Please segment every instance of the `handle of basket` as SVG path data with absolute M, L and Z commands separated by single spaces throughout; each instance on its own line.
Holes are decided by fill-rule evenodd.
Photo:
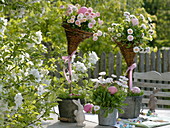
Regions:
M 62 59 L 64 59 L 66 63 L 68 60 L 68 69 L 70 77 L 66 75 L 65 69 L 63 69 L 64 75 L 65 76 L 67 81 L 70 83 L 71 82 L 72 70 L 71 60 L 73 55 L 76 53 L 76 49 L 73 53 L 72 51 L 72 54 L 67 56 L 62 56 Z
M 135 62 L 134 64 L 133 64 L 129 67 L 128 68 L 126 71 L 126 75 L 127 74 L 129 70 L 129 88 L 131 91 L 132 85 L 133 87 L 132 77 L 133 69 L 135 69 L 137 65 L 136 64 Z

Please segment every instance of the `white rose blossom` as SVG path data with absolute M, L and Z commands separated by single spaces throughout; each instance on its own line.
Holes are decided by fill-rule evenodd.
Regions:
M 78 61 L 75 63 L 73 63 L 73 68 L 74 66 L 77 71 L 81 71 L 81 72 L 85 73 L 85 72 L 87 69 L 85 65 L 83 64 L 85 63 L 82 63 Z
M 88 59 L 89 63 L 96 64 L 99 58 L 98 58 L 97 54 L 93 51 L 90 53 L 89 54 L 89 58 Z

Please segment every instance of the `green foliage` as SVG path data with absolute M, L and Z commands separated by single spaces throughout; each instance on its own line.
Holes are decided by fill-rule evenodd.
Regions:
M 143 5 L 147 12 L 151 14 L 152 15 L 156 15 L 157 19 L 153 19 L 153 21 L 152 22 L 156 24 L 157 37 L 156 38 L 154 41 L 153 43 L 152 41 L 152 46 L 160 48 L 163 47 L 169 47 L 170 37 L 169 35 L 170 31 L 169 29 L 165 29 L 169 26 L 170 26 L 170 18 L 169 20 L 170 15 L 168 14 L 170 14 L 170 10 L 168 6 L 170 1 L 168 0 L 161 0 L 163 1 L 157 0 L 142 0 L 144 1 L 144 5 Z

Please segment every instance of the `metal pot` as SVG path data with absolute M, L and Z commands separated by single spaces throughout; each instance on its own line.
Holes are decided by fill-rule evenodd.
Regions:
M 121 108 L 125 111 L 124 112 L 123 114 L 119 114 L 119 117 L 122 118 L 126 119 L 131 118 L 137 118 L 139 116 L 142 104 L 142 97 L 144 96 L 134 96 L 130 97 L 127 97 L 125 101 L 123 102 L 129 105 L 125 106 L 124 106 Z
M 107 117 L 104 117 L 104 112 L 105 114 L 106 109 L 103 109 L 101 108 L 99 113 L 98 116 L 99 125 L 106 126 L 111 126 L 116 124 L 117 115 L 118 113 L 117 109 L 114 109 L 112 113 L 109 113 Z

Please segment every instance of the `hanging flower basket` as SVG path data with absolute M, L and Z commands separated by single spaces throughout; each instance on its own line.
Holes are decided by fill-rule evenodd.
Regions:
M 77 48 L 81 41 L 82 42 L 84 40 L 93 36 L 93 33 L 84 31 L 79 29 L 72 28 L 67 24 L 65 24 L 61 25 L 65 28 L 65 31 L 68 43 L 68 54 L 71 55 Z
M 132 65 L 134 63 L 134 59 L 136 55 L 136 54 L 133 50 L 134 46 L 132 44 L 130 47 L 126 44 L 123 44 L 119 42 L 116 42 L 125 60 L 128 67 Z

